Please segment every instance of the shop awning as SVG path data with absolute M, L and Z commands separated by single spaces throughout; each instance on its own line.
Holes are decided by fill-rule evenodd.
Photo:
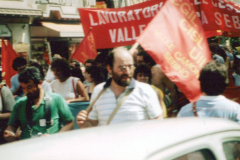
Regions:
M 84 37 L 84 34 L 82 26 L 79 22 L 79 24 L 61 24 L 50 22 L 42 22 L 42 26 L 30 26 L 30 29 L 31 37 Z

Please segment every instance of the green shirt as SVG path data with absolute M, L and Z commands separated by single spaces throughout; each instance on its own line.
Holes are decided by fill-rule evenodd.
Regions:
M 64 123 L 64 124 L 73 120 L 73 117 L 71 112 L 66 102 L 60 95 L 55 93 L 47 92 L 47 93 L 51 98 L 50 104 L 51 106 L 51 117 L 52 123 L 50 128 L 49 129 L 48 133 L 51 134 L 58 132 L 61 128 L 61 124 Z M 28 126 L 26 112 L 26 108 L 27 96 L 20 98 L 15 104 L 10 118 L 8 124 L 10 126 L 17 128 L 20 126 L 22 132 L 21 134 L 21 138 L 23 139 L 30 138 L 30 132 Z M 32 135 L 36 135 L 37 133 L 41 132 L 42 134 L 47 133 L 45 124 L 44 126 L 40 125 L 40 120 L 45 119 L 44 116 L 45 100 L 43 99 L 40 105 L 36 110 L 34 106 L 36 105 L 32 106 L 32 111 L 33 115 L 32 122 L 33 126 L 32 127 Z

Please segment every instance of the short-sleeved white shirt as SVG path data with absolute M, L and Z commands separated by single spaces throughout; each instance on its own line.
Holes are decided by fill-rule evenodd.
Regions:
M 56 79 L 51 82 L 50 85 L 52 89 L 52 93 L 53 92 L 60 94 L 65 100 L 77 98 L 75 97 L 75 92 L 78 93 L 77 92 L 77 82 L 79 79 L 80 78 L 70 77 L 64 82 L 60 82 L 59 79 Z M 74 79 L 74 85 L 72 82 L 72 79 Z M 74 91 L 73 84 L 75 88 L 75 91 L 74 93 Z
M 220 96 L 201 96 L 199 100 L 196 103 L 196 108 L 198 117 L 213 117 L 220 118 L 229 119 L 236 122 L 240 123 L 240 105 L 237 103 L 228 99 L 222 95 L 218 95 Z M 194 117 L 193 109 L 192 107 L 192 103 L 190 103 L 181 108 L 181 109 L 178 115 L 178 117 Z
M 132 79 L 130 84 L 123 93 L 119 95 L 117 100 L 113 92 L 110 87 L 111 79 L 106 82 L 102 83 L 96 86 L 93 91 L 90 103 L 91 103 L 104 87 L 108 87 L 102 94 L 93 106 L 93 108 L 88 117 L 90 119 L 94 120 L 98 120 L 99 125 L 106 125 L 107 121 L 108 121 L 109 117 L 117 105 L 117 103 L 124 95 L 128 89 L 134 88 L 130 95 L 129 94 L 118 111 L 111 122 L 111 124 L 122 123 L 121 122 L 142 120 L 155 118 L 163 114 L 156 92 L 152 88 L 149 84 L 142 83 Z

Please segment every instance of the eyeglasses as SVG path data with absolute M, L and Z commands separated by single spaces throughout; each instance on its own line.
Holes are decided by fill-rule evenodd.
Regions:
M 123 72 L 125 72 L 127 69 L 128 67 L 130 70 L 134 68 L 134 67 L 133 63 L 132 65 L 123 65 L 119 66 L 119 68 L 118 69 Z

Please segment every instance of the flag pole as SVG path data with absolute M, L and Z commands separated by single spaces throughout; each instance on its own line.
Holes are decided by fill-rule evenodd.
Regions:
M 134 51 L 139 45 L 139 43 L 137 41 L 131 48 L 129 51 L 131 54 L 132 56 L 134 52 Z
M 71 59 L 71 58 L 76 52 L 76 51 L 81 45 L 81 43 L 84 39 L 90 32 L 92 29 L 92 27 L 90 27 L 89 30 L 86 35 L 85 35 L 83 39 L 79 44 L 76 49 L 74 53 L 72 54 L 71 55 L 68 60 L 69 63 Z

